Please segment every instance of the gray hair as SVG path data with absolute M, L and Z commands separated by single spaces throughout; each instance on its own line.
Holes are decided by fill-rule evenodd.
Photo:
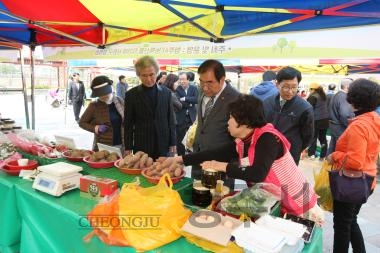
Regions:
M 156 60 L 151 56 L 144 56 L 140 58 L 136 61 L 135 66 L 136 75 L 139 76 L 141 71 L 146 68 L 151 67 L 153 66 L 157 75 L 158 71 L 159 73 L 159 66 Z
M 348 90 L 348 89 L 350 85 L 353 81 L 353 79 L 351 78 L 343 78 L 341 81 L 341 89 L 344 90 Z

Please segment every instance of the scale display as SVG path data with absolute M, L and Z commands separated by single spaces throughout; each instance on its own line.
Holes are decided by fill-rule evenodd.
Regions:
M 37 190 L 47 193 L 54 196 L 60 196 L 64 193 L 70 190 L 74 189 L 79 188 L 80 178 L 83 174 L 77 173 L 83 169 L 79 166 L 78 166 L 62 162 L 57 163 L 43 166 L 40 166 L 37 168 L 40 172 L 35 179 L 32 187 Z
M 40 179 L 38 183 L 39 185 L 48 189 L 53 189 L 55 185 L 55 182 L 53 181 L 49 181 L 44 179 Z

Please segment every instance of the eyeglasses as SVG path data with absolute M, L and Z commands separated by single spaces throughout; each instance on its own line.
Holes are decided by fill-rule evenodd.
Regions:
M 214 83 L 218 81 L 201 81 L 200 79 L 200 86 L 202 87 L 207 86 L 209 87 Z
M 293 87 L 281 86 L 281 89 L 287 92 L 289 91 L 296 92 L 297 92 L 298 88 L 299 87 Z

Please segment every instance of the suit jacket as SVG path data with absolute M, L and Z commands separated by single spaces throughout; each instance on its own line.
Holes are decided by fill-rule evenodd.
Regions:
M 202 106 L 203 95 L 200 96 L 198 103 L 199 104 L 198 111 L 198 120 L 196 132 L 193 146 L 194 152 L 201 151 L 217 147 L 230 142 L 233 141 L 233 137 L 229 134 L 228 129 L 228 124 L 227 123 L 229 119 L 228 105 L 237 99 L 240 93 L 229 84 L 226 84 L 226 86 L 216 101 L 213 107 L 207 117 L 205 121 L 202 118 Z
M 85 89 L 84 85 L 82 81 L 78 81 L 79 83 L 79 90 L 76 84 L 77 83 L 73 81 L 71 82 L 70 83 L 69 92 L 68 96 L 69 100 L 73 101 L 74 102 L 78 102 L 83 101 L 86 97 L 85 93 Z
M 152 110 L 147 96 L 144 92 L 142 85 L 140 85 L 131 89 L 126 93 L 125 102 L 124 132 L 125 142 L 125 150 L 142 151 L 146 153 L 152 158 L 156 158 L 159 156 L 166 156 L 169 150 L 169 146 L 176 146 L 176 130 L 174 120 L 174 115 L 171 91 L 165 87 L 157 85 L 157 106 Z
M 196 118 L 197 114 L 198 93 L 198 91 L 197 87 L 193 85 L 189 85 L 189 87 L 187 93 L 187 95 L 184 89 L 181 85 L 179 85 L 176 90 L 176 94 L 178 98 L 180 98 L 185 97 L 185 101 L 181 101 L 182 105 L 182 109 L 176 113 L 176 116 L 178 124 L 185 123 L 186 113 L 188 111 L 192 122 L 194 122 Z

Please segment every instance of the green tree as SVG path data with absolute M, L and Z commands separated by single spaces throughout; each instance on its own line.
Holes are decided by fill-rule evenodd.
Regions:
M 281 53 L 283 52 L 283 48 L 285 48 L 288 44 L 288 42 L 286 38 L 279 38 L 277 41 L 277 45 L 280 49 Z

